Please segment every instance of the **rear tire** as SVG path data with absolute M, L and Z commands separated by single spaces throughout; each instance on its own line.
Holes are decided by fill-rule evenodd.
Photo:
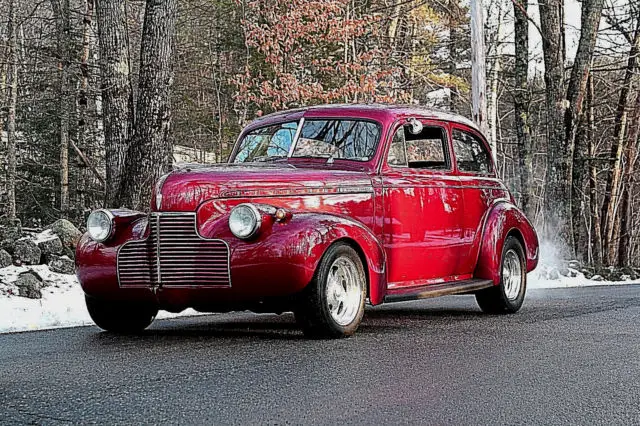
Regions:
M 153 322 L 158 312 L 158 308 L 151 305 L 137 303 L 109 301 L 88 296 L 85 296 L 86 303 L 89 314 L 97 326 L 106 331 L 121 334 L 133 334 L 138 333 L 144 330 Z
M 510 236 L 505 241 L 501 255 L 500 272 L 500 285 L 491 287 L 476 293 L 476 301 L 483 312 L 493 314 L 508 314 L 517 312 L 521 307 L 523 303 L 526 291 L 526 264 L 523 247 L 516 237 Z
M 339 242 L 331 246 L 324 254 L 317 269 L 313 279 L 300 295 L 294 312 L 297 321 L 307 337 L 320 338 L 337 338 L 346 337 L 354 334 L 361 322 L 364 312 L 367 283 L 366 277 L 362 263 L 356 251 L 348 244 Z

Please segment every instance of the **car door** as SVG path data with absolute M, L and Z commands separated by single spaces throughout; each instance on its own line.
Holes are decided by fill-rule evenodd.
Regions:
M 397 123 L 391 134 L 392 136 L 381 171 L 384 213 L 383 236 L 388 268 L 387 277 L 389 289 L 437 283 L 451 279 L 458 267 L 458 247 L 461 235 L 462 196 L 451 160 L 447 126 L 445 122 L 421 120 L 425 127 L 417 134 L 412 134 L 409 126 Z
M 474 272 L 478 253 L 480 247 L 485 219 L 490 209 L 497 200 L 509 199 L 509 194 L 505 186 L 496 176 L 494 163 L 487 143 L 479 133 L 472 129 L 460 124 L 451 124 L 451 136 L 456 168 L 462 190 L 464 205 L 462 219 L 462 240 L 461 261 L 458 266 L 457 274 L 470 274 Z

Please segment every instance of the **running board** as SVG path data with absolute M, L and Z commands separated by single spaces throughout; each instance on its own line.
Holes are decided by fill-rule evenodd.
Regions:
M 419 287 L 394 289 L 387 293 L 384 299 L 384 303 L 423 299 L 455 294 L 468 293 L 487 288 L 493 286 L 493 281 L 482 279 L 471 279 L 467 280 L 428 285 Z

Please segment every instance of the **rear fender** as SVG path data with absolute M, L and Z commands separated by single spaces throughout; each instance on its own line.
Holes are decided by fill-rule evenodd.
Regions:
M 493 206 L 487 217 L 484 228 L 480 250 L 474 274 L 474 277 L 493 280 L 495 286 L 500 284 L 500 265 L 503 246 L 507 236 L 514 235 L 519 239 L 525 252 L 527 273 L 531 271 L 537 266 L 539 254 L 538 241 L 537 235 L 533 227 L 522 211 L 508 201 L 501 201 Z

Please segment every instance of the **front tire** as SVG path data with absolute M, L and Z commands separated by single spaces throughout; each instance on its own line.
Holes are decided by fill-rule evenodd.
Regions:
M 149 326 L 154 320 L 158 312 L 157 307 L 138 303 L 122 302 L 109 301 L 88 296 L 85 296 L 86 304 L 90 316 L 97 326 L 106 331 L 121 334 L 133 334 L 141 332 Z
M 524 300 L 526 289 L 526 262 L 522 245 L 516 237 L 510 236 L 505 241 L 501 256 L 500 270 L 501 278 L 500 285 L 489 288 L 476 293 L 476 300 L 482 311 L 486 313 L 495 314 L 507 314 L 517 312 L 521 307 Z
M 294 313 L 297 321 L 301 326 L 306 336 L 324 338 L 339 338 L 353 335 L 361 322 L 363 316 L 366 292 L 366 277 L 362 263 L 356 251 L 349 244 L 339 242 L 331 246 L 324 254 L 317 269 L 313 279 L 301 294 Z

